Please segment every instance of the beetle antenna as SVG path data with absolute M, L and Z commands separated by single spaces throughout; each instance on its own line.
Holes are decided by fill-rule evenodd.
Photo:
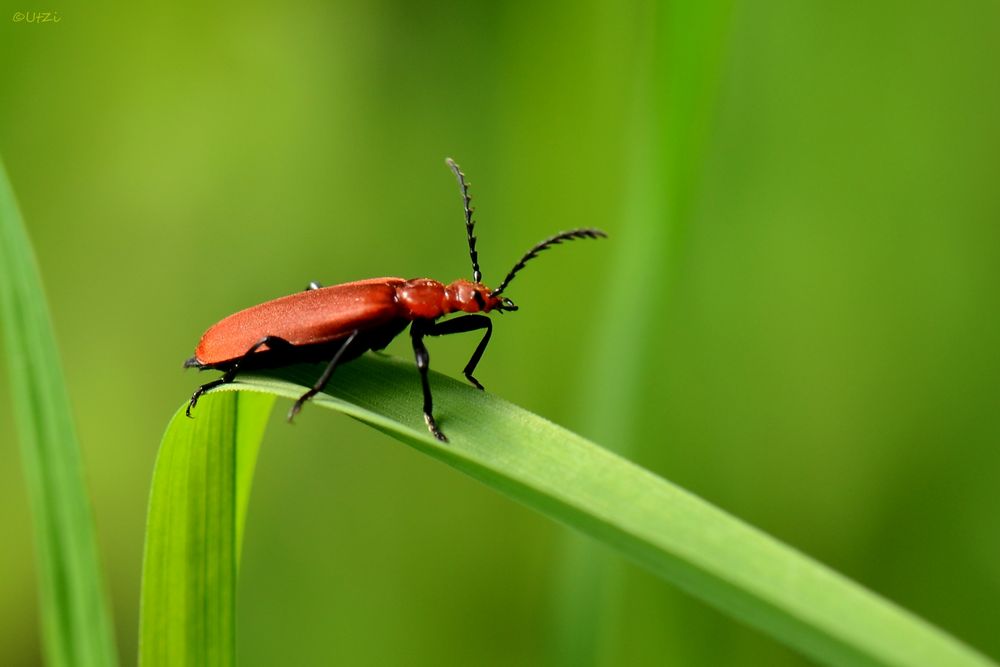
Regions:
M 592 228 L 585 228 L 561 232 L 539 243 L 529 250 L 524 256 L 511 270 L 500 285 L 489 294 L 495 297 L 503 292 L 515 276 L 525 265 L 530 260 L 534 258 L 541 252 L 552 246 L 556 245 L 568 240 L 588 238 L 606 238 L 607 234 L 600 230 Z
M 468 191 L 468 186 L 464 174 L 456 163 L 450 157 L 446 159 L 446 163 L 455 175 L 460 186 L 464 207 L 467 235 L 470 253 L 473 269 L 473 282 L 480 283 L 482 278 L 480 268 L 478 262 L 478 254 L 475 246 L 477 239 L 473 233 L 475 223 L 473 219 L 474 208 L 470 207 L 471 201 L 471 197 Z

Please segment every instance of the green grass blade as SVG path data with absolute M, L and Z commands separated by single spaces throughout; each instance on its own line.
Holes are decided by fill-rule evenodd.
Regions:
M 117 661 L 112 622 L 100 568 L 96 538 L 90 504 L 83 478 L 83 467 L 58 354 L 40 275 L 7 174 L 0 162 L 0 316 L 9 364 L 15 418 L 35 530 L 35 545 L 38 562 L 44 652 L 48 665 L 116 665 Z
M 308 419 L 317 405 L 335 409 L 366 423 L 458 469 L 521 502 L 598 540 L 695 596 L 823 662 L 847 665 L 892 665 L 979 666 L 992 664 L 988 659 L 920 619 L 665 480 L 588 441 L 523 409 L 439 374 L 432 374 L 437 418 L 451 443 L 441 444 L 428 434 L 421 417 L 419 383 L 412 363 L 383 356 L 368 355 L 338 369 L 330 394 L 320 394 L 298 419 Z M 222 389 L 248 389 L 296 398 L 316 377 L 316 368 L 297 367 L 250 377 Z M 228 419 L 216 429 L 221 442 L 230 437 L 223 428 L 233 420 L 216 410 L 199 413 L 196 423 Z
M 275 397 L 261 394 L 218 394 L 204 397 L 197 407 L 197 419 L 188 419 L 180 409 L 166 430 L 157 458 L 150 497 L 143 568 L 139 660 L 144 667 L 199 665 L 227 666 L 235 664 L 235 590 L 239 556 L 250 486 L 260 442 Z

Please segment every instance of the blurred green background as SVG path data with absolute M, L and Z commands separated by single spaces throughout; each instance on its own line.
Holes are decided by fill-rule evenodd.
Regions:
M 455 156 L 472 181 L 485 282 L 495 284 L 530 244 L 562 228 L 599 225 L 612 240 L 551 251 L 522 274 L 508 292 L 522 310 L 501 320 L 478 375 L 489 390 L 607 444 L 1000 659 L 1000 315 L 1000 68 L 998 3 L 488 3 L 324 2 L 140 5 L 77 2 L 39 7 L 6 3 L 0 21 L 0 146 L 41 263 L 77 417 L 124 665 L 134 660 L 146 496 L 157 445 L 168 418 L 203 378 L 179 368 L 208 324 L 237 309 L 303 288 L 310 279 L 330 284 L 379 275 L 469 277 L 458 190 L 442 159 Z M 293 427 L 275 418 L 261 451 L 240 580 L 239 649 L 243 664 L 531 665 L 586 662 L 602 665 L 727 664 L 799 665 L 805 659 L 709 609 L 609 553 L 579 545 L 560 527 L 393 440 L 329 411 L 307 409 Z M 12 428 L 8 384 L 0 384 L 0 665 L 40 663 L 30 516 Z M 432 340 L 432 368 L 458 376 L 476 338 Z M 58 24 L 14 23 L 14 11 L 59 11 Z M 406 340 L 389 350 L 409 357 Z

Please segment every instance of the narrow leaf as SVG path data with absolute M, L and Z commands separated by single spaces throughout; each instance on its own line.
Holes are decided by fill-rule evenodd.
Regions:
M 34 524 L 40 588 L 43 648 L 47 663 L 52 666 L 88 665 L 101 666 L 117 664 L 111 616 L 105 593 L 91 508 L 83 478 L 83 467 L 63 375 L 38 267 L 6 172 L 0 162 L 0 317 L 10 372 L 15 419 Z
M 443 445 L 428 434 L 421 418 L 419 381 L 411 363 L 384 356 L 368 355 L 338 369 L 330 388 L 312 403 L 346 413 L 458 469 L 517 500 L 600 541 L 681 588 L 820 661 L 844 665 L 892 665 L 979 666 L 992 664 L 987 658 L 911 614 L 665 480 L 568 431 L 514 405 L 439 374 L 432 374 L 437 419 L 451 442 Z M 263 391 L 294 398 L 315 380 L 318 369 L 299 366 L 246 378 L 225 388 Z M 198 414 L 199 420 L 222 419 L 216 434 L 224 440 L 232 418 L 213 410 L 212 415 Z M 298 419 L 307 419 L 314 410 L 306 410 Z
M 265 394 L 218 394 L 204 397 L 197 407 L 196 419 L 187 419 L 182 408 L 173 418 L 162 441 L 155 467 L 149 505 L 143 572 L 140 629 L 139 663 L 145 667 L 204 665 L 227 666 L 235 665 L 235 590 L 239 548 L 241 544 L 250 485 L 259 445 L 274 398 Z

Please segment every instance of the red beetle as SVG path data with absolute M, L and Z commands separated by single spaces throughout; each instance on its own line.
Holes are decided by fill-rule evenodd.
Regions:
M 567 240 L 607 236 L 598 229 L 579 229 L 560 233 L 534 246 L 512 269 L 498 287 L 492 290 L 482 284 L 475 244 L 473 210 L 465 176 L 449 157 L 446 161 L 461 186 L 470 255 L 473 267 L 473 281 L 457 280 L 448 285 L 429 279 L 378 278 L 325 287 L 311 282 L 306 291 L 275 299 L 233 314 L 211 327 L 202 337 L 193 356 L 183 366 L 225 371 L 222 377 L 200 386 L 192 396 L 186 412 L 189 417 L 200 396 L 210 389 L 233 381 L 238 373 L 305 362 L 327 361 L 326 368 L 313 387 L 302 395 L 289 410 L 288 419 L 293 419 L 305 402 L 324 389 L 338 364 L 352 360 L 368 350 L 381 350 L 408 326 L 422 383 L 424 419 L 431 433 L 440 441 L 447 441 L 432 416 L 432 398 L 428 378 L 429 355 L 422 337 L 486 330 L 464 370 L 465 377 L 480 390 L 484 387 L 472 376 L 492 334 L 492 319 L 478 313 L 517 311 L 513 301 L 500 295 L 525 263 L 547 248 Z M 456 311 L 470 314 L 441 322 L 435 320 Z

